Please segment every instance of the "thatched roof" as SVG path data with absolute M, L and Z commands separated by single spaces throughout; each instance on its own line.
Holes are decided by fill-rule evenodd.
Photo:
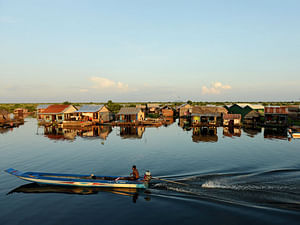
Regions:
M 4 110 L 5 109 L 0 109 L 0 115 L 8 115 L 9 114 L 8 111 Z
M 227 114 L 228 112 L 224 107 L 202 106 L 194 106 L 192 109 L 192 115 L 212 115 L 221 116 L 221 114 Z
M 118 115 L 134 115 L 138 114 L 141 110 L 140 108 L 132 107 L 122 107 L 119 112 Z
M 251 111 L 247 114 L 246 114 L 244 118 L 247 119 L 251 119 L 255 117 L 260 117 L 260 115 L 257 111 L 253 110 Z
M 223 116 L 224 121 L 225 120 L 228 120 L 241 119 L 242 115 L 241 117 L 241 114 L 227 114 Z

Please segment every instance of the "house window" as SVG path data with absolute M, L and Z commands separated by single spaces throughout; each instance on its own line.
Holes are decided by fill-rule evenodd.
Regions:
M 58 116 L 58 120 L 62 120 L 62 116 Z

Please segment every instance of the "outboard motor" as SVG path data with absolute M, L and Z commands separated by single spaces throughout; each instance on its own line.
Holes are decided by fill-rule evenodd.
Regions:
M 144 175 L 144 181 L 146 182 L 150 182 L 150 181 L 152 178 L 150 171 L 146 171 Z

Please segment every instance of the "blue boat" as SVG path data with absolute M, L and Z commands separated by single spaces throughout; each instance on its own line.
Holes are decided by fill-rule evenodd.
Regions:
M 11 168 L 4 171 L 8 173 L 16 176 L 21 179 L 28 181 L 43 184 L 55 185 L 76 186 L 85 187 L 89 187 L 120 188 L 137 188 L 135 189 L 141 188 L 143 189 L 148 188 L 149 183 L 151 179 L 151 174 L 147 171 L 144 177 L 136 180 L 128 180 L 119 176 L 96 176 L 92 174 L 90 175 L 66 174 L 51 173 L 31 172 L 22 172 Z

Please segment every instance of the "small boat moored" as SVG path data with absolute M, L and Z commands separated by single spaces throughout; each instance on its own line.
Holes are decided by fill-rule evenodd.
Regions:
M 10 174 L 14 175 L 21 179 L 28 181 L 33 182 L 44 184 L 57 185 L 76 186 L 85 187 L 102 187 L 109 188 L 107 187 L 118 188 L 141 188 L 143 189 L 148 188 L 149 183 L 151 179 L 151 174 L 148 170 L 143 177 L 136 180 L 117 179 L 121 176 L 101 176 L 89 175 L 67 174 L 50 173 L 30 172 L 22 172 L 11 168 L 4 171 Z

